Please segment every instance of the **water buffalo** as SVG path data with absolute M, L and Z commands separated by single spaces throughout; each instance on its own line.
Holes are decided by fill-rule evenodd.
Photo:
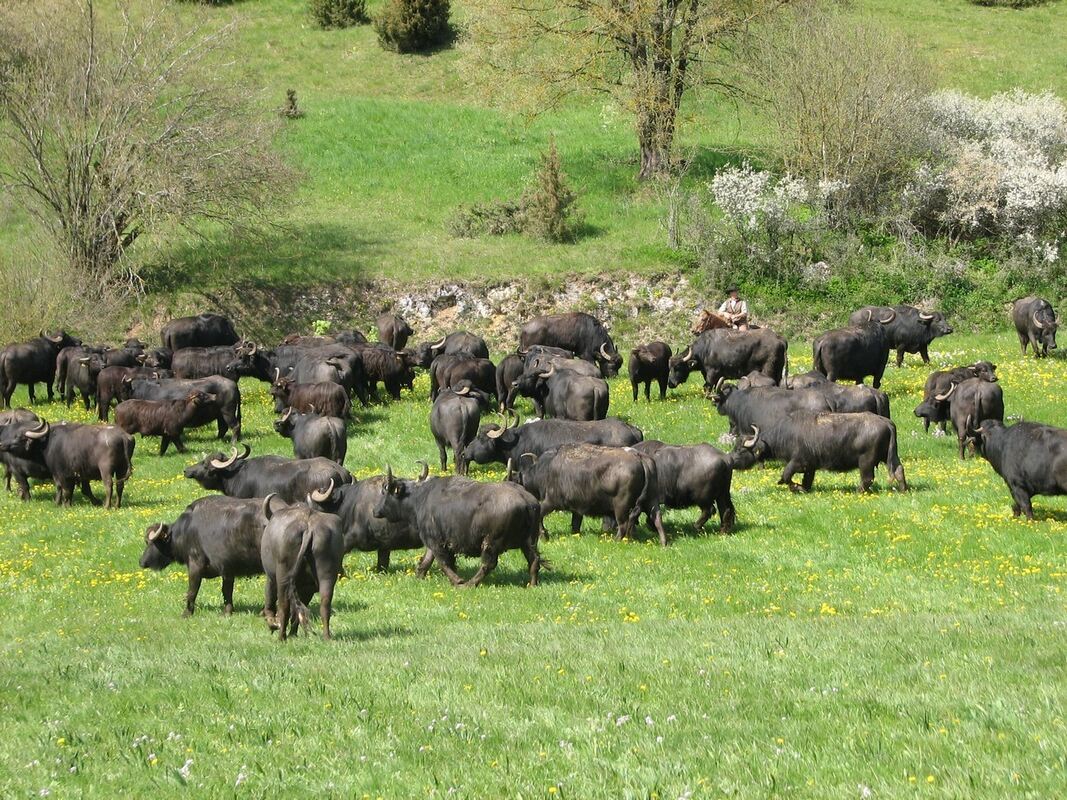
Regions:
M 102 368 L 96 378 L 97 400 L 97 410 L 100 421 L 107 422 L 109 415 L 111 404 L 128 398 L 134 379 L 156 379 L 173 377 L 169 371 L 143 367 L 123 367 L 115 366 Z
M 890 346 L 884 327 L 896 317 L 893 313 L 885 317 L 877 318 L 870 322 L 827 331 L 815 339 L 813 345 L 813 362 L 815 370 L 822 373 L 831 381 L 852 380 L 859 384 L 868 376 L 873 376 L 873 388 L 879 388 L 887 364 Z
M 499 410 L 503 413 L 507 408 L 513 408 L 512 400 L 509 396 L 511 384 L 523 373 L 525 366 L 525 357 L 517 353 L 508 355 L 499 362 L 496 369 L 496 394 L 499 406 Z
M 250 498 L 276 494 L 287 502 L 303 502 L 310 493 L 325 490 L 332 486 L 350 483 L 353 477 L 342 467 L 326 458 L 294 459 L 271 455 L 249 458 L 250 449 L 246 444 L 241 455 L 235 447 L 228 458 L 217 452 L 184 469 L 184 476 L 208 490 L 221 492 L 230 497 Z
M 490 396 L 495 396 L 496 388 L 496 370 L 490 359 L 461 354 L 444 354 L 435 358 L 430 368 L 430 399 L 434 400 L 441 389 L 458 387 L 462 381 L 467 381 L 480 390 Z
M 750 451 L 760 460 L 771 456 L 786 463 L 779 484 L 786 485 L 794 492 L 811 490 L 816 470 L 843 472 L 859 469 L 861 477 L 859 492 L 867 492 L 874 480 L 875 467 L 885 462 L 890 480 L 902 491 L 908 491 L 904 471 L 898 455 L 896 426 L 889 420 L 873 413 L 816 413 L 808 411 L 794 411 L 765 428 L 754 427 L 751 435 L 742 439 L 738 448 Z M 798 486 L 791 480 L 797 472 L 803 473 L 802 484 Z
M 929 364 L 928 346 L 936 338 L 951 334 L 953 330 L 941 312 L 926 312 L 909 305 L 889 306 L 866 306 L 854 312 L 849 319 L 849 325 L 861 325 L 892 315 L 893 320 L 885 325 L 885 332 L 890 348 L 896 350 L 896 366 L 902 366 L 905 353 L 920 354 L 924 363 Z
M 738 380 L 737 385 L 737 389 L 744 390 L 754 388 L 778 387 L 778 383 L 772 378 L 757 371 L 753 371 Z M 784 378 L 781 385 L 785 386 L 789 378 Z M 785 388 L 793 388 L 788 386 Z
M 568 443 L 579 442 L 621 447 L 632 445 L 644 439 L 641 430 L 621 420 L 612 418 L 586 422 L 566 420 L 533 420 L 521 426 L 517 414 L 514 426 L 490 424 L 481 427 L 477 437 L 464 451 L 464 460 L 479 464 L 498 463 L 505 464 L 511 459 L 517 459 L 522 453 L 531 453 L 536 455 Z
M 488 346 L 480 336 L 464 331 L 457 331 L 442 337 L 439 341 L 423 343 L 415 347 L 409 354 L 413 365 L 428 369 L 436 358 L 443 355 L 466 355 L 471 357 L 489 359 L 489 353 Z
M 720 520 L 719 532 L 730 533 L 737 518 L 731 495 L 733 465 L 730 457 L 709 444 L 674 446 L 655 440 L 646 440 L 633 446 L 634 450 L 653 458 L 656 463 L 661 504 L 669 508 L 698 507 L 701 513 L 694 527 L 700 532 L 717 507 Z
M 47 469 L 56 488 L 56 505 L 71 506 L 74 484 L 79 483 L 83 495 L 95 506 L 101 503 L 92 493 L 90 481 L 98 480 L 104 483 L 106 496 L 104 506 L 109 509 L 121 507 L 124 486 L 132 471 L 132 457 L 135 445 L 134 439 L 115 426 L 94 426 L 70 423 L 58 423 L 51 426 L 46 420 L 8 424 L 0 435 L 0 451 L 32 461 Z
M 275 501 L 274 495 L 268 495 L 262 503 L 262 512 L 267 521 L 262 535 L 260 551 L 267 584 L 266 593 L 273 597 L 277 612 L 276 620 L 268 618 L 269 627 L 278 629 L 280 641 L 298 632 L 300 623 L 309 628 L 310 616 L 307 606 L 316 590 L 320 598 L 320 614 L 324 639 L 331 639 L 330 622 L 334 589 L 342 571 L 343 539 L 338 518 L 333 515 L 316 511 L 303 504 L 283 506 Z
M 229 432 L 231 443 L 236 443 L 241 437 L 241 394 L 236 382 L 220 376 L 189 380 L 162 377 L 152 378 L 130 376 L 122 381 L 119 398 L 124 399 L 157 400 L 181 400 L 193 391 L 200 391 L 215 396 L 217 408 L 202 406 L 199 415 L 194 417 L 188 427 L 197 427 L 207 424 L 214 419 L 217 423 L 218 438 L 223 440 Z
M 81 346 L 82 342 L 63 331 L 53 335 L 47 335 L 42 331 L 40 336 L 27 342 L 9 345 L 0 349 L 0 390 L 3 394 L 4 408 L 10 408 L 10 400 L 17 386 L 21 384 L 27 385 L 30 404 L 36 403 L 35 387 L 36 383 L 45 383 L 49 403 L 53 400 L 57 357 L 64 348 Z
M 706 388 L 714 387 L 722 377 L 738 379 L 754 371 L 770 377 L 777 383 L 782 380 L 786 359 L 787 341 L 768 329 L 747 330 L 717 329 L 701 333 L 683 354 L 670 360 L 669 385 L 674 388 L 684 383 L 692 370 L 701 370 L 704 376 Z
M 243 376 L 254 376 L 254 371 L 252 359 L 259 351 L 254 343 L 242 344 L 233 346 L 191 347 L 175 352 L 172 358 L 171 369 L 178 379 L 191 379 L 204 378 L 216 375 L 236 380 Z
M 567 369 L 558 369 L 554 364 L 544 373 L 524 373 L 513 384 L 514 392 L 532 398 L 539 414 L 560 419 L 583 421 L 606 419 L 610 398 L 609 385 L 603 378 L 578 375 Z
M 924 385 L 923 401 L 916 407 L 914 414 L 924 420 L 924 430 L 928 432 L 931 423 L 937 423 L 944 433 L 949 409 L 944 399 L 938 399 L 939 394 L 946 396 L 953 384 L 958 384 L 970 378 L 977 378 L 991 382 L 998 381 L 995 373 L 996 365 L 988 361 L 978 361 L 971 365 L 953 368 L 948 370 L 931 372 Z
M 381 344 L 370 344 L 355 347 L 362 360 L 362 367 L 366 382 L 374 399 L 378 398 L 377 385 L 380 381 L 394 400 L 399 400 L 402 386 L 411 386 L 414 378 L 413 369 L 404 354 Z
M 660 493 L 655 461 L 631 448 L 608 447 L 581 443 L 567 444 L 541 454 L 523 453 L 515 463 L 512 478 L 539 500 L 542 519 L 554 510 L 571 511 L 571 531 L 579 532 L 583 515 L 611 517 L 616 527 L 616 539 L 632 536 L 640 514 L 647 513 L 659 534 L 661 546 L 666 546 L 667 542 L 659 511 Z
M 1024 357 L 1029 344 L 1035 357 L 1047 357 L 1048 349 L 1056 349 L 1056 334 L 1058 325 L 1055 313 L 1051 305 L 1047 300 L 1033 296 L 1027 296 L 1013 301 L 1011 313 Z
M 520 350 L 527 350 L 535 345 L 546 345 L 571 351 L 578 357 L 599 366 L 604 378 L 616 376 L 622 365 L 622 360 L 612 339 L 602 323 L 590 314 L 578 312 L 536 317 L 523 324 L 520 333 Z
M 160 571 L 175 562 L 186 565 L 188 576 L 188 586 L 183 616 L 192 616 L 203 579 L 222 578 L 223 614 L 228 615 L 233 612 L 233 591 L 235 578 L 263 574 L 260 550 L 261 536 L 266 523 L 260 499 L 237 499 L 221 496 L 208 496 L 192 502 L 172 524 L 157 523 L 148 527 L 145 533 L 145 548 L 140 558 L 140 568 Z M 274 609 L 273 597 L 265 597 L 264 614 L 271 614 Z
M 541 561 L 537 545 L 541 524 L 540 508 L 536 499 L 527 491 L 513 483 L 481 483 L 462 477 L 427 478 L 425 467 L 418 481 L 395 479 L 389 468 L 374 512 L 375 516 L 416 529 L 427 550 L 417 569 L 417 575 L 422 579 L 435 559 L 453 585 L 476 586 L 496 567 L 500 554 L 511 549 L 521 549 L 527 561 L 530 587 L 538 584 Z M 456 571 L 456 555 L 481 556 L 481 566 L 467 582 Z
M 377 553 L 376 571 L 383 572 L 388 569 L 392 550 L 422 549 L 423 545 L 416 528 L 401 521 L 394 522 L 374 516 L 374 510 L 382 493 L 386 476 L 380 475 L 318 492 L 310 493 L 311 507 L 336 515 L 341 519 L 345 553 L 355 550 Z
M 958 438 L 958 454 L 960 459 L 964 459 L 966 443 L 974 436 L 973 430 L 980 420 L 995 420 L 1003 422 L 1004 416 L 1004 405 L 1003 392 L 999 384 L 979 378 L 968 378 L 959 383 L 953 383 L 945 394 L 935 396 L 935 401 L 948 405 L 948 414 L 951 419 Z
M 777 386 L 740 389 L 723 383 L 721 378 L 712 395 L 712 399 L 719 414 L 727 417 L 730 421 L 730 429 L 733 434 L 745 433 L 755 426 L 766 428 L 789 413 L 798 410 L 806 410 L 816 412 L 833 410 L 825 394 L 808 389 L 800 390 L 788 390 Z
M 301 413 L 318 413 L 322 415 L 347 419 L 350 415 L 351 407 L 351 400 L 341 385 L 330 382 L 308 383 L 297 383 L 292 379 L 279 374 L 269 390 L 274 400 L 275 412 L 281 414 L 286 408 L 291 408 Z
M 809 388 L 813 386 L 831 383 L 827 377 L 822 373 L 816 370 L 812 370 L 807 372 L 792 376 L 787 376 L 783 379 L 782 384 L 785 388 L 792 389 L 796 389 Z
M 488 409 L 490 397 L 464 380 L 461 386 L 454 389 L 443 389 L 434 401 L 430 413 L 430 429 L 439 449 L 441 471 L 446 470 L 448 461 L 446 447 L 452 447 L 455 469 L 457 475 L 467 475 L 467 465 L 464 455 L 465 449 L 477 435 L 482 411 Z
M 395 351 L 401 351 L 405 348 L 408 341 L 413 332 L 408 323 L 401 317 L 391 314 L 381 314 L 376 321 L 376 326 L 378 330 L 380 342 Z
M 1029 521 L 1033 521 L 1032 497 L 1036 495 L 1067 495 L 1067 429 L 1022 421 L 1008 427 L 998 420 L 984 420 L 974 429 L 978 450 L 1005 482 L 1011 494 L 1013 515 L 1018 517 L 1022 512 Z
M 343 465 L 347 451 L 347 437 L 345 421 L 339 418 L 310 413 L 296 413 L 289 407 L 281 419 L 274 421 L 274 428 L 277 433 L 292 440 L 295 457 L 299 459 L 322 457 Z
M 665 399 L 668 383 L 672 353 L 671 348 L 663 341 L 655 341 L 632 349 L 628 365 L 629 376 L 632 388 L 633 401 L 637 402 L 639 391 L 639 384 L 644 383 L 646 401 L 650 401 L 651 385 L 653 381 L 658 383 L 660 391 L 660 400 Z
M 66 402 L 69 408 L 74 397 L 71 385 L 81 359 L 96 355 L 99 358 L 107 350 L 106 346 L 94 345 L 80 345 L 76 346 L 65 347 L 56 355 L 55 380 L 55 391 L 62 397 L 72 398 Z
M 118 404 L 115 412 L 116 424 L 127 433 L 161 437 L 159 456 L 164 455 L 172 442 L 179 453 L 185 453 L 185 446 L 182 437 L 184 430 L 199 419 L 209 421 L 216 419 L 218 414 L 218 403 L 214 395 L 193 389 L 185 398 L 176 400 L 126 400 Z
M 33 459 L 0 450 L 0 464 L 3 464 L 6 490 L 10 493 L 12 477 L 16 483 L 20 499 L 24 501 L 31 499 L 28 479 L 47 481 L 51 479 L 51 473 L 47 466 Z M 40 421 L 36 414 L 25 409 L 0 412 L 0 439 L 6 426 L 26 423 L 36 426 Z
M 161 339 L 163 346 L 173 352 L 190 347 L 205 347 L 234 345 L 240 340 L 231 321 L 223 316 L 210 313 L 205 313 L 200 315 L 173 319 L 162 328 Z

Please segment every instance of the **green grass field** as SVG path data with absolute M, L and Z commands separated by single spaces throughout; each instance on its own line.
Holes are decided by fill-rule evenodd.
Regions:
M 471 72 L 463 45 L 428 57 L 396 55 L 380 49 L 372 26 L 326 32 L 314 26 L 302 0 L 247 0 L 219 7 L 179 6 L 181 14 L 238 23 L 232 53 L 267 107 L 280 106 L 287 88 L 296 88 L 307 117 L 287 124 L 280 144 L 305 177 L 282 217 L 283 228 L 254 243 L 219 233 L 170 242 L 160 250 L 146 237 L 140 251 L 150 291 L 158 295 L 190 288 L 207 291 L 241 281 L 278 284 L 347 281 L 384 276 L 404 280 L 465 279 L 491 276 L 648 271 L 673 264 L 663 228 L 664 203 L 635 183 L 636 148 L 631 119 L 600 97 L 580 97 L 558 110 L 531 120 L 519 114 L 507 95 L 488 105 L 482 87 L 493 79 Z M 983 95 L 1013 87 L 1067 94 L 1067 3 L 1055 2 L 1021 12 L 977 7 L 964 0 L 856 0 L 851 11 L 909 35 L 930 62 L 938 83 Z M 565 169 L 579 191 L 588 229 L 576 245 L 538 245 L 518 236 L 474 240 L 452 239 L 444 225 L 458 205 L 518 196 L 552 134 L 557 138 Z M 683 109 L 681 152 L 699 153 L 689 178 L 699 187 L 725 158 L 755 157 L 764 123 L 746 103 L 735 104 L 715 95 L 692 93 Z M 0 197 L 0 246 L 19 248 L 38 238 L 19 201 Z M 454 3 L 455 18 L 463 25 L 464 3 Z
M 305 635 L 282 646 L 261 620 L 262 580 L 238 582 L 236 614 L 221 618 L 218 581 L 204 583 L 196 616 L 183 620 L 184 572 L 148 573 L 136 566 L 146 525 L 173 518 L 201 492 L 179 472 L 213 444 L 203 431 L 193 436 L 189 455 L 155 456 L 156 439 L 139 443 L 126 507 L 114 513 L 90 507 L 78 497 L 70 510 L 53 507 L 50 486 L 39 486 L 28 504 L 0 495 L 0 587 L 8 620 L 0 648 L 0 703 L 6 728 L 0 747 L 0 797 L 236 796 L 677 798 L 682 797 L 1062 797 L 1067 763 L 1064 577 L 1067 572 L 1067 498 L 1037 498 L 1035 524 L 1012 520 L 1006 487 L 982 459 L 956 460 L 954 437 L 926 437 L 913 414 L 927 370 L 912 362 L 886 374 L 911 493 L 889 491 L 881 469 L 872 494 L 856 496 L 857 475 L 818 474 L 813 495 L 796 497 L 777 485 L 776 467 L 735 475 L 739 528 L 734 536 L 693 535 L 694 510 L 666 513 L 671 546 L 664 551 L 644 528 L 636 541 L 614 542 L 589 521 L 580 536 L 567 535 L 568 515 L 553 514 L 542 550 L 553 566 L 537 589 L 524 589 L 525 561 L 513 552 L 477 591 L 454 590 L 436 569 L 421 583 L 412 575 L 417 553 L 397 554 L 390 574 L 373 574 L 371 554 L 351 554 L 336 594 L 333 643 Z M 1065 426 L 1066 362 L 1021 360 L 1012 335 L 940 339 L 934 353 L 935 367 L 988 357 L 998 363 L 1008 414 Z M 359 478 L 392 466 L 410 476 L 419 457 L 435 462 L 424 376 L 412 397 L 360 412 L 351 430 L 348 465 Z M 727 428 L 693 380 L 664 403 L 631 404 L 626 381 L 614 381 L 612 411 L 642 427 L 649 439 L 714 443 Z M 245 430 L 255 453 L 288 452 L 288 443 L 270 431 L 270 401 L 261 384 L 245 380 Z M 806 369 L 807 342 L 792 344 L 794 370 Z M 69 416 L 59 405 L 36 410 L 51 419 Z M 477 478 L 500 479 L 502 471 L 475 469 Z

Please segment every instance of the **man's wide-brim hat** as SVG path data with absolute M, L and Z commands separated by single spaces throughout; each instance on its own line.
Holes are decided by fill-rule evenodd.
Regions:
M 739 291 L 736 285 L 731 285 L 727 287 L 726 292 L 728 294 L 732 293 L 737 292 Z

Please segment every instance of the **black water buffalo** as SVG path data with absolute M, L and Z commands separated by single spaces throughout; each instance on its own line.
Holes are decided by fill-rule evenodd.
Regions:
M 747 433 L 754 425 L 766 428 L 789 413 L 799 410 L 816 412 L 832 410 L 831 404 L 824 394 L 807 389 L 801 390 L 788 390 L 777 386 L 740 389 L 723 383 L 721 378 L 719 383 L 715 388 L 712 399 L 719 414 L 727 417 L 730 421 L 730 431 L 735 434 Z
M 894 319 L 896 315 L 888 315 L 870 322 L 827 331 L 815 339 L 813 345 L 813 367 L 832 381 L 852 380 L 859 384 L 868 376 L 873 376 L 873 388 L 879 388 L 887 364 L 890 347 L 884 326 Z
M 378 398 L 377 383 L 382 383 L 393 400 L 399 400 L 402 387 L 411 385 L 414 378 L 414 372 L 406 357 L 401 353 L 382 344 L 369 344 L 356 347 L 361 359 L 366 382 L 374 399 Z
M 260 551 L 267 584 L 266 593 L 274 598 L 277 614 L 275 619 L 268 618 L 269 627 L 278 629 L 280 641 L 297 633 L 301 624 L 309 629 L 310 615 L 306 605 L 317 590 L 320 598 L 320 615 L 324 639 L 331 639 L 330 623 L 334 590 L 338 579 L 342 573 L 343 539 L 338 518 L 334 515 L 316 511 L 303 504 L 283 506 L 270 494 L 262 502 L 263 516 L 268 520 L 262 534 Z
M 928 348 L 933 339 L 953 333 L 952 329 L 941 312 L 926 312 L 909 305 L 889 306 L 866 306 L 854 312 L 849 319 L 849 325 L 861 325 L 893 315 L 893 320 L 885 325 L 885 332 L 890 348 L 896 350 L 896 366 L 902 366 L 905 353 L 920 354 L 924 363 L 929 364 Z
M 291 408 L 300 413 L 317 413 L 322 415 L 347 419 L 350 415 L 351 401 L 343 387 L 339 384 L 330 382 L 308 383 L 296 383 L 293 379 L 279 375 L 271 386 L 270 393 L 274 400 L 275 413 L 283 413 L 285 409 Z
M 464 450 L 464 460 L 480 464 L 497 463 L 506 464 L 509 459 L 517 459 L 523 452 L 537 455 L 565 444 L 576 442 L 622 447 L 632 445 L 644 439 L 641 430 L 621 420 L 613 418 L 586 422 L 554 419 L 550 420 L 536 420 L 520 425 L 516 415 L 514 426 L 490 424 L 480 427 L 477 438 Z
M 777 383 L 782 380 L 786 359 L 787 341 L 768 329 L 749 330 L 715 329 L 700 334 L 684 353 L 670 360 L 669 384 L 673 389 L 685 382 L 691 371 L 699 369 L 703 372 L 706 388 L 714 387 L 721 378 L 738 379 L 755 371 L 772 378 Z
M 325 458 L 293 459 L 272 455 L 249 458 L 250 449 L 246 444 L 241 455 L 235 447 L 228 458 L 218 452 L 184 469 L 184 476 L 208 490 L 221 492 L 227 496 L 247 498 L 276 494 L 287 502 L 303 502 L 310 493 L 327 490 L 331 486 L 351 483 L 352 477 L 346 470 L 335 462 Z
M 820 384 L 816 383 L 805 389 L 798 389 L 793 391 L 821 394 L 828 402 L 830 411 L 841 413 L 871 412 L 887 418 L 891 417 L 889 398 L 884 391 L 863 385 L 841 385 L 830 382 Z
M 580 443 L 566 444 L 538 455 L 524 452 L 514 464 L 514 472 L 510 477 L 529 491 L 539 501 L 541 519 L 553 511 L 562 510 L 571 512 L 571 531 L 579 532 L 583 516 L 590 515 L 612 519 L 616 527 L 616 539 L 632 536 L 641 513 L 647 513 L 659 535 L 661 545 L 666 546 L 667 542 L 659 512 L 660 494 L 658 476 L 654 459 L 631 448 L 608 447 Z
M 115 426 L 94 426 L 70 423 L 58 423 L 51 426 L 46 420 L 8 424 L 0 435 L 0 451 L 32 461 L 47 469 L 56 488 L 56 504 L 70 507 L 75 483 L 79 484 L 83 495 L 95 506 L 101 503 L 92 493 L 90 481 L 97 480 L 103 482 L 106 495 L 104 506 L 109 509 L 121 507 L 124 486 L 132 471 L 132 457 L 135 445 L 134 439 Z
M 173 358 L 173 352 L 166 348 L 153 348 L 146 351 L 145 355 L 144 366 L 153 369 L 170 370 L 171 365 Z
M 759 388 L 774 387 L 779 385 L 773 378 L 757 371 L 753 371 L 739 379 L 737 385 L 737 389 L 744 390 L 754 388 Z M 782 384 L 784 387 L 788 378 L 784 378 Z M 787 386 L 786 388 L 792 388 Z
M 496 368 L 488 358 L 476 357 L 461 353 L 459 354 L 445 354 L 435 358 L 430 368 L 430 399 L 434 400 L 442 389 L 460 386 L 462 381 L 467 381 L 480 390 L 490 396 L 496 396 Z
M 382 493 L 386 476 L 380 475 L 312 494 L 312 507 L 336 515 L 341 519 L 345 553 L 355 550 L 377 553 L 376 571 L 383 572 L 388 569 L 392 550 L 422 549 L 423 545 L 416 528 L 401 521 L 394 522 L 375 516 L 374 511 Z
M 263 574 L 260 550 L 261 536 L 266 523 L 260 499 L 238 499 L 221 496 L 207 496 L 192 502 L 172 524 L 157 523 L 148 527 L 145 533 L 145 548 L 139 560 L 141 568 L 161 571 L 172 563 L 184 564 L 188 574 L 188 585 L 183 616 L 192 616 L 203 579 L 222 578 L 223 614 L 228 615 L 233 612 L 233 591 L 235 578 Z M 264 614 L 270 614 L 274 609 L 273 597 L 265 597 Z
M 539 415 L 577 421 L 606 419 L 610 398 L 609 384 L 603 378 L 580 375 L 566 369 L 560 369 L 553 365 L 546 372 L 536 373 L 525 372 L 513 384 L 514 393 L 531 398 Z
M 654 380 L 659 386 L 661 400 L 666 398 L 672 353 L 670 346 L 661 341 L 655 341 L 648 344 L 641 345 L 631 350 L 628 366 L 629 376 L 632 388 L 633 401 L 637 402 L 639 391 L 639 384 L 644 383 L 646 401 L 650 401 L 651 385 Z
M 376 325 L 379 335 L 379 342 L 396 351 L 401 351 L 405 348 L 408 341 L 413 332 L 408 323 L 401 317 L 391 314 L 381 314 L 376 321 Z
M 970 378 L 977 378 L 992 382 L 998 381 L 995 373 L 996 365 L 988 361 L 978 361 L 971 365 L 953 368 L 948 370 L 931 372 L 924 385 L 923 401 L 916 408 L 914 412 L 916 416 L 924 419 L 924 430 L 928 432 L 931 423 L 937 423 L 943 433 L 948 416 L 948 404 L 944 402 L 944 398 L 938 399 L 938 395 L 947 395 L 952 385 L 960 383 Z
M 453 585 L 476 586 L 496 567 L 500 554 L 511 549 L 521 549 L 527 561 L 530 587 L 538 584 L 541 561 L 537 546 L 541 524 L 539 503 L 529 492 L 513 483 L 481 483 L 462 477 L 426 478 L 426 469 L 418 481 L 395 479 L 389 468 L 374 512 L 375 516 L 416 529 L 427 549 L 415 573 L 422 579 L 435 559 Z M 481 556 L 481 566 L 467 582 L 456 571 L 456 555 Z
M 1036 495 L 1054 496 L 1067 494 L 1067 429 L 1030 422 L 1020 422 L 1008 427 L 998 420 L 984 420 L 974 430 L 978 450 L 1005 482 L 1011 494 L 1013 513 L 1016 517 L 1023 513 L 1029 521 L 1033 521 L 1032 497 Z
M 171 378 L 173 374 L 168 371 L 142 367 L 116 367 L 103 367 L 96 377 L 97 403 L 98 418 L 102 421 L 107 423 L 111 404 L 129 398 L 132 384 L 135 379 L 150 379 Z
M 9 345 L 0 349 L 0 390 L 3 394 L 4 408 L 10 408 L 10 399 L 18 385 L 27 384 L 30 403 L 36 403 L 35 387 L 37 383 L 45 383 L 49 403 L 55 398 L 53 385 L 55 377 L 57 357 L 64 348 L 81 346 L 82 342 L 63 331 L 52 335 L 47 335 L 42 331 L 40 336 L 27 342 Z
M 116 424 L 127 433 L 161 437 L 159 456 L 164 455 L 172 442 L 179 453 L 185 453 L 185 446 L 182 437 L 184 430 L 199 419 L 201 425 L 218 418 L 218 404 L 215 396 L 198 390 L 193 390 L 185 398 L 176 400 L 126 400 L 118 404 L 115 411 Z
M 908 491 L 904 471 L 898 455 L 896 426 L 889 420 L 873 413 L 816 413 L 808 411 L 794 411 L 765 428 L 755 427 L 751 435 L 740 440 L 739 449 L 751 451 L 758 461 L 771 456 L 786 463 L 779 483 L 795 491 L 811 491 L 816 469 L 843 472 L 859 469 L 861 477 L 859 492 L 867 492 L 873 482 L 877 464 L 885 462 L 890 480 L 902 491 Z M 798 486 L 791 480 L 797 472 L 803 473 L 802 485 Z
M 953 383 L 946 394 L 935 396 L 935 402 L 948 405 L 948 414 L 957 433 L 959 458 L 964 459 L 966 443 L 974 436 L 973 431 L 980 421 L 991 420 L 1003 422 L 1004 416 L 1004 403 L 1003 392 L 999 384 L 979 378 L 969 378 L 959 383 Z
M 793 376 L 787 376 L 783 379 L 782 384 L 785 388 L 792 389 L 798 389 L 809 388 L 813 386 L 831 383 L 827 377 L 822 373 L 815 370 L 813 370 Z
M 452 448 L 456 474 L 466 476 L 468 464 L 464 458 L 464 450 L 477 436 L 482 411 L 489 407 L 490 397 L 466 381 L 461 386 L 454 389 L 444 389 L 437 395 L 430 412 L 430 429 L 439 449 L 441 471 L 446 470 L 448 464 L 446 447 Z
M 28 479 L 43 480 L 51 480 L 51 473 L 47 466 L 33 459 L 0 450 L 0 464 L 3 464 L 6 490 L 10 493 L 12 477 L 16 483 L 20 499 L 24 501 L 31 499 Z M 6 426 L 26 423 L 36 426 L 40 421 L 36 414 L 25 409 L 0 412 L 0 439 Z
M 449 334 L 435 342 L 429 342 L 418 345 L 409 354 L 413 365 L 428 369 L 436 358 L 443 355 L 466 355 L 471 357 L 489 359 L 488 347 L 483 338 L 465 331 L 458 331 Z
M 509 395 L 512 383 L 522 375 L 525 367 L 525 357 L 516 353 L 507 356 L 501 360 L 497 366 L 495 379 L 496 383 L 496 394 L 500 411 L 504 412 L 507 408 L 513 408 L 512 399 Z
M 306 385 L 330 383 L 335 384 L 343 389 L 345 394 L 350 396 L 354 394 L 360 398 L 362 404 L 366 407 L 368 394 L 362 367 L 362 358 L 358 357 L 359 369 L 353 370 L 349 362 L 337 356 L 324 356 L 313 350 L 298 360 L 295 365 L 283 377 L 299 385 Z M 276 376 L 272 383 L 278 382 Z
M 216 396 L 217 410 L 207 406 L 201 408 L 201 415 L 194 418 L 188 427 L 197 427 L 207 424 L 213 419 L 217 422 L 218 439 L 224 439 L 229 432 L 231 443 L 235 443 L 241 438 L 241 394 L 236 382 L 220 376 L 189 380 L 162 378 L 131 377 L 121 383 L 119 398 L 123 399 L 160 400 L 180 400 L 193 391 L 199 391 Z
M 580 312 L 573 312 L 536 317 L 523 324 L 520 333 L 520 350 L 526 351 L 535 345 L 545 345 L 569 350 L 579 358 L 598 365 L 604 378 L 616 376 L 622 365 L 622 358 L 603 324 L 593 316 Z
M 736 521 L 736 514 L 731 495 L 733 465 L 730 457 L 709 444 L 674 446 L 655 440 L 646 440 L 633 446 L 634 450 L 653 458 L 656 463 L 661 504 L 669 508 L 698 507 L 701 513 L 694 526 L 700 532 L 717 507 L 720 520 L 719 532 L 731 533 Z
M 343 465 L 347 451 L 347 437 L 345 421 L 339 418 L 311 413 L 296 413 L 290 407 L 282 417 L 274 422 L 274 428 L 277 433 L 292 440 L 295 457 L 299 459 L 322 457 Z
M 253 376 L 255 372 L 252 359 L 259 350 L 254 344 L 242 344 L 234 346 L 191 347 L 176 351 L 172 357 L 171 370 L 178 379 L 191 379 L 204 378 L 217 375 L 236 380 L 243 376 Z
M 577 374 L 593 377 L 602 377 L 602 371 L 597 364 L 578 358 L 569 352 L 560 348 L 553 348 L 542 346 L 534 346 L 527 351 L 524 357 L 524 372 L 543 372 L 554 366 L 563 369 L 567 369 Z
M 96 355 L 102 364 L 102 354 L 107 350 L 107 346 L 93 345 L 80 345 L 78 346 L 65 347 L 56 355 L 56 363 L 54 384 L 56 392 L 62 397 L 74 397 L 72 392 L 68 395 L 67 390 L 74 377 L 81 359 Z M 66 404 L 71 405 L 72 399 Z
M 166 324 L 161 331 L 161 340 L 163 346 L 173 352 L 190 347 L 203 347 L 226 346 L 236 344 L 239 338 L 231 321 L 224 316 L 209 313 L 174 319 Z
M 57 388 L 68 408 L 73 404 L 76 392 L 80 392 L 85 410 L 89 410 L 92 402 L 96 400 L 98 395 L 98 375 L 106 367 L 102 354 L 96 351 L 86 354 L 78 354 L 63 365 L 65 372 L 61 380 L 57 368 Z M 59 356 L 61 363 L 66 355 L 82 348 L 66 348 Z
M 1048 349 L 1056 349 L 1056 334 L 1058 325 L 1055 312 L 1047 300 L 1033 296 L 1016 299 L 1013 303 L 1011 313 L 1024 357 L 1028 344 L 1036 357 L 1047 357 Z

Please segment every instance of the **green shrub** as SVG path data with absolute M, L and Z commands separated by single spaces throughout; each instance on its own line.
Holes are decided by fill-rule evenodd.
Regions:
M 547 152 L 542 155 L 540 167 L 535 177 L 535 185 L 523 196 L 523 231 L 537 238 L 558 243 L 575 238 L 575 202 L 578 195 L 571 189 L 563 172 L 559 154 L 553 138 Z
M 387 0 L 375 22 L 380 44 L 387 49 L 402 53 L 425 52 L 453 41 L 454 33 L 450 23 L 450 0 Z
M 575 239 L 579 222 L 576 206 L 577 194 L 568 184 L 554 140 L 552 140 L 547 151 L 542 154 L 540 167 L 532 178 L 530 186 L 517 201 L 499 201 L 460 207 L 447 223 L 448 232 L 457 237 L 469 237 L 523 233 L 532 237 L 558 243 Z
M 343 28 L 368 23 L 370 19 L 366 12 L 365 0 L 309 0 L 309 9 L 317 24 L 324 28 Z

